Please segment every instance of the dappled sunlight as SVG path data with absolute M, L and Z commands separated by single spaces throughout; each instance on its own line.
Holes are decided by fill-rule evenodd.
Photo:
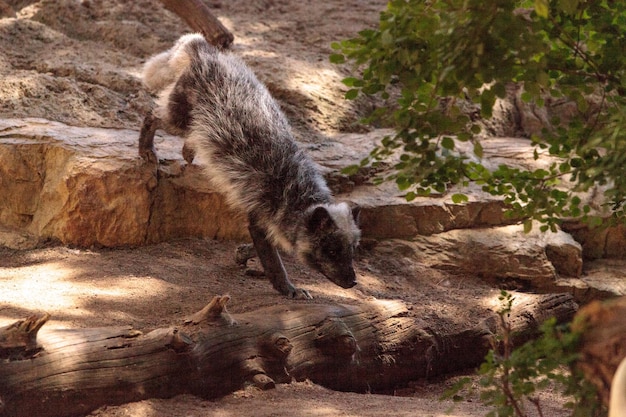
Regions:
M 350 118 L 350 113 L 354 111 L 354 103 L 343 98 L 347 88 L 340 81 L 346 76 L 340 72 L 340 67 L 330 64 L 326 59 L 322 62 L 316 61 L 305 55 L 286 55 L 282 49 L 269 47 L 263 48 L 258 48 L 258 39 L 264 33 L 274 30 L 273 26 L 264 21 L 251 28 L 253 34 L 248 36 L 244 35 L 238 38 L 233 50 L 235 54 L 241 57 L 250 65 L 261 81 L 266 83 L 273 95 L 280 100 L 297 106 L 299 112 L 303 112 L 306 119 L 313 119 L 317 121 L 316 128 L 323 130 L 325 126 L 335 130 L 342 125 L 342 121 Z M 269 71 L 275 72 L 278 65 L 281 73 L 280 82 L 266 74 Z
M 126 405 L 125 407 L 129 413 L 125 415 L 131 415 L 134 417 L 150 417 L 162 415 L 162 414 L 158 412 L 155 408 L 154 404 L 149 401 L 142 401 Z
M 385 415 L 406 417 L 411 416 L 447 417 L 466 417 L 486 414 L 488 410 L 477 401 L 471 405 L 473 412 L 469 413 L 456 409 L 465 407 L 457 407 L 451 400 L 439 401 L 431 394 L 426 398 L 380 395 L 376 394 L 338 393 L 313 386 L 306 390 L 292 384 L 292 388 L 280 387 L 257 396 L 239 398 L 235 401 L 217 402 L 201 414 L 207 417 L 232 417 L 244 415 L 289 415 L 297 417 L 329 417 L 333 416 L 356 417 L 379 415 Z M 276 408 L 278 404 L 291 403 L 294 399 L 298 399 L 286 414 L 282 408 Z M 427 413 L 421 412 L 427 408 Z M 250 410 L 257 411 L 252 414 Z
M 21 19 L 29 19 L 34 17 L 39 12 L 41 8 L 41 4 L 38 2 L 34 2 L 36 3 L 30 4 L 18 10 L 16 10 L 16 16 Z
M 236 411 L 224 410 L 211 410 L 210 412 L 205 415 L 208 417 L 237 417 L 241 416 L 240 412 Z
M 385 291 L 387 288 L 386 281 L 374 275 L 367 273 L 359 273 L 357 281 L 361 285 L 371 290 L 378 291 Z
M 400 300 L 390 299 L 371 299 L 366 302 L 367 305 L 374 308 L 380 312 L 387 312 L 399 309 L 406 310 L 404 302 Z
M 500 292 L 495 290 L 490 292 L 488 296 L 482 298 L 480 302 L 481 305 L 495 312 L 500 310 L 506 306 L 506 301 L 500 300 L 501 294 Z M 511 293 L 513 297 L 513 304 L 524 304 L 530 307 L 535 305 L 531 302 L 536 300 L 540 295 L 516 292 L 515 293 Z M 529 313 L 534 313 L 534 311 L 526 311 Z
M 75 306 L 71 294 L 70 283 L 62 282 L 74 275 L 73 271 L 58 263 L 48 263 L 18 268 L 20 273 L 16 274 L 14 269 L 0 269 L 0 276 L 0 304 L 35 310 L 52 309 L 52 310 L 69 308 Z
M 137 79 L 141 80 L 142 76 L 143 68 L 143 64 L 142 66 L 138 66 L 123 68 L 122 72 L 131 76 Z
M 277 53 L 269 51 L 263 50 L 250 50 L 244 52 L 246 53 L 242 53 L 241 56 L 244 60 L 247 58 L 264 58 L 275 59 L 279 57 Z
M 311 290 L 316 293 L 321 294 L 325 297 L 332 298 L 340 297 L 349 300 L 359 301 L 363 299 L 363 293 L 358 290 L 367 289 L 367 292 L 374 292 L 379 293 L 386 292 L 388 289 L 384 281 L 377 277 L 369 274 L 362 274 L 357 272 L 357 286 L 350 289 L 343 289 L 328 280 L 320 281 L 316 283 L 310 282 L 306 282 L 306 288 Z
M 27 76 L 3 75 L 2 84 L 6 87 L 0 88 L 0 100 L 19 100 L 25 97 L 27 91 L 32 90 L 36 90 L 40 87 L 35 77 Z
M 252 35 L 248 36 L 244 34 L 239 36 L 232 48 L 232 49 L 235 54 L 245 58 L 249 56 L 269 56 L 280 57 L 278 53 L 271 52 L 266 49 L 257 47 L 260 36 L 265 32 L 271 31 L 274 28 L 266 22 L 259 22 L 248 25 L 248 30 L 254 31 Z
M 319 68 L 315 73 L 316 77 L 310 77 L 306 79 L 299 79 L 297 85 L 293 82 L 289 83 L 292 88 L 296 89 L 298 88 L 312 95 L 316 95 L 320 97 L 328 93 L 328 89 L 327 80 L 335 78 L 338 82 L 342 79 L 336 70 L 335 71 L 328 69 Z M 335 95 L 343 97 L 343 93 L 339 91 L 335 91 Z M 340 90 L 341 84 L 337 83 L 338 90 Z M 307 65 L 309 69 L 312 67 Z M 292 79 L 288 80 L 292 82 Z
M 137 277 L 101 278 L 90 280 L 84 280 L 84 272 L 80 269 L 69 267 L 61 262 L 46 262 L 17 268 L 0 268 L 0 305 L 35 311 L 44 311 L 49 313 L 62 312 L 64 316 L 71 316 L 75 317 L 90 316 L 96 314 L 88 308 L 94 299 L 114 301 L 134 301 L 159 297 L 166 291 L 171 290 L 172 285 L 151 277 Z M 109 316 L 115 312 L 108 311 Z
M 319 406 L 317 407 L 308 409 L 306 415 L 313 417 L 316 416 L 321 416 L 325 417 L 330 416 L 355 417 L 360 417 L 361 413 L 350 412 L 346 412 L 346 410 L 342 408 L 333 407 L 329 406 Z
M 285 81 L 287 88 L 304 95 L 313 101 L 311 109 L 315 113 L 322 114 L 326 117 L 332 119 L 331 125 L 340 125 L 340 121 L 346 118 L 351 108 L 352 104 L 344 98 L 345 89 L 341 81 L 344 77 L 339 71 L 331 68 L 326 68 L 322 65 L 317 65 L 309 61 L 295 59 L 286 57 L 284 59 L 288 68 L 290 68 L 290 75 Z

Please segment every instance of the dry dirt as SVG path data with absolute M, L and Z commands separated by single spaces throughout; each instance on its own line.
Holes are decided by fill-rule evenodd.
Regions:
M 22 252 L 0 249 L 0 326 L 41 310 L 53 315 L 48 328 L 130 325 L 143 331 L 170 325 L 203 307 L 214 294 L 231 294 L 229 309 L 234 314 L 277 303 L 318 302 L 356 303 L 373 298 L 402 299 L 414 307 L 411 313 L 435 324 L 440 331 L 452 331 L 478 321 L 497 306 L 498 291 L 471 277 L 453 276 L 417 265 L 382 246 L 366 245 L 357 262 L 359 286 L 349 290 L 340 289 L 287 257 L 286 264 L 293 281 L 311 291 L 314 301 L 291 301 L 277 295 L 265 279 L 246 275 L 232 258 L 237 243 L 189 239 L 163 243 L 147 247 L 119 249 L 48 247 Z M 0 99 L 0 117 L 42 117 L 78 126 L 138 128 L 153 99 L 142 89 L 137 77 L 141 64 L 151 55 L 167 48 L 187 29 L 179 18 L 163 10 L 157 1 L 91 0 L 34 1 L 24 0 L 0 0 Z M 216 1 L 206 3 L 236 36 L 232 51 L 245 59 L 279 100 L 300 140 L 321 143 L 328 134 L 362 129 L 355 122 L 371 103 L 364 101 L 352 103 L 343 100 L 341 80 L 349 71 L 329 64 L 330 42 L 352 36 L 358 31 L 375 23 L 386 2 L 382 0 L 333 0 L 306 2 L 296 0 Z M 189 396 L 146 401 L 101 409 L 91 415 L 103 417 L 252 416 L 482 416 L 489 410 L 478 403 L 475 395 L 451 408 L 453 404 L 436 400 L 455 377 L 430 381 L 419 381 L 390 395 L 360 394 L 333 392 L 306 382 L 283 385 L 265 392 L 250 387 L 213 402 Z M 559 396 L 547 391 L 544 395 L 546 415 L 565 416 Z
M 434 333 L 452 332 L 480 320 L 491 309 L 496 308 L 498 292 L 472 277 L 454 276 L 421 267 L 398 255 L 393 256 L 383 248 L 362 250 L 357 263 L 359 286 L 349 290 L 341 289 L 287 256 L 285 263 L 293 281 L 309 290 L 315 298 L 309 301 L 288 300 L 276 293 L 264 277 L 246 276 L 244 267 L 236 265 L 233 255 L 238 243 L 195 239 L 184 239 L 140 248 L 114 249 L 79 249 L 55 246 L 28 251 L 0 250 L 0 326 L 35 312 L 49 312 L 53 318 L 43 329 L 105 326 L 126 325 L 145 331 L 181 323 L 185 316 L 199 310 L 216 294 L 230 294 L 232 298 L 229 308 L 230 313 L 239 313 L 278 303 L 357 303 L 373 299 L 401 299 L 411 306 L 411 313 L 432 323 Z M 91 414 L 99 417 L 234 416 L 378 416 L 388 414 L 402 416 L 483 416 L 490 410 L 478 402 L 476 395 L 468 395 L 469 400 L 455 404 L 450 401 L 439 402 L 438 398 L 459 376 L 418 381 L 383 395 L 334 392 L 307 382 L 279 385 L 275 390 L 261 391 L 251 386 L 217 401 L 205 401 L 188 395 L 166 400 L 151 400 L 101 409 Z M 563 399 L 549 391 L 542 394 L 545 414 L 557 417 L 568 415 L 562 409 Z M 257 266 L 251 261 L 249 269 Z

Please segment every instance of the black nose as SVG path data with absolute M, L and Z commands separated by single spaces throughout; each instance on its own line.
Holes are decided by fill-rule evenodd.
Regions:
M 357 285 L 357 282 L 355 281 L 354 281 L 347 283 L 343 283 L 340 285 L 341 287 L 346 289 L 351 288 Z

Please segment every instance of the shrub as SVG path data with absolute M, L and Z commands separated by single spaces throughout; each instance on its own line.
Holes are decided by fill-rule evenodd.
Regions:
M 332 63 L 353 63 L 356 75 L 343 79 L 348 88 L 345 98 L 354 99 L 360 94 L 379 95 L 390 105 L 378 108 L 364 121 L 388 124 L 396 133 L 387 137 L 357 166 L 348 167 L 345 173 L 353 173 L 363 166 L 380 163 L 393 154 L 400 154 L 392 173 L 381 179 L 395 181 L 409 200 L 433 192 L 445 192 L 451 185 L 477 183 L 487 192 L 505 198 L 509 215 L 524 219 L 529 230 L 533 219 L 541 221 L 543 230 L 553 229 L 563 217 L 599 220 L 591 215 L 591 207 L 582 201 L 578 194 L 598 185 L 603 187 L 608 207 L 615 219 L 623 219 L 626 196 L 626 96 L 626 2 L 611 0 L 521 0 L 392 0 L 380 15 L 378 28 L 362 30 L 355 38 L 333 43 Z M 508 83 L 523 85 L 522 100 L 543 107 L 546 97 L 563 98 L 574 102 L 578 114 L 570 120 L 551 120 L 551 126 L 531 138 L 536 147 L 535 158 L 543 158 L 540 148 L 561 159 L 545 169 L 525 170 L 504 165 L 489 171 L 481 162 L 483 150 L 480 141 L 481 123 L 467 111 L 468 104 L 478 108 L 481 118 L 491 118 L 496 98 L 505 98 Z M 469 158 L 458 152 L 458 142 L 471 142 L 476 158 Z M 466 201 L 467 197 L 460 193 L 451 196 L 455 203 Z M 591 112 L 588 97 L 596 97 L 597 107 Z M 563 188 L 564 181 L 572 181 L 574 186 Z

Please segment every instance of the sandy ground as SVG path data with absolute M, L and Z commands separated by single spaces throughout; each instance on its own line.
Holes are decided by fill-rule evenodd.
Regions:
M 127 325 L 145 331 L 178 323 L 186 316 L 201 309 L 215 294 L 230 294 L 232 298 L 229 308 L 230 313 L 240 313 L 279 303 L 334 303 L 353 304 L 373 299 L 401 299 L 411 306 L 411 314 L 429 321 L 434 332 L 451 332 L 478 321 L 497 306 L 498 291 L 471 277 L 455 276 L 424 268 L 400 256 L 390 257 L 385 247 L 361 251 L 357 265 L 359 285 L 351 290 L 343 290 L 286 256 L 285 264 L 294 282 L 308 289 L 315 298 L 309 301 L 295 301 L 286 299 L 274 291 L 264 277 L 246 276 L 245 268 L 234 263 L 234 253 L 237 243 L 194 239 L 176 241 L 132 249 L 79 249 L 55 246 L 20 252 L 0 249 L 0 326 L 36 312 L 49 312 L 53 318 L 40 332 L 45 335 L 46 329 Z M 450 401 L 439 402 L 438 398 L 459 377 L 450 375 L 412 383 L 381 395 L 334 392 L 307 382 L 279 385 L 276 390 L 261 391 L 251 386 L 217 401 L 206 401 L 187 395 L 165 400 L 155 399 L 101 409 L 91 414 L 99 417 L 234 416 L 378 416 L 388 414 L 402 416 L 483 416 L 490 410 L 478 402 L 476 394 L 469 395 L 467 400 L 456 404 Z M 542 393 L 547 414 L 555 417 L 568 415 L 562 409 L 563 399 L 550 391 Z M 248 268 L 258 267 L 252 260 Z
M 163 10 L 157 1 L 91 0 L 3 0 L 0 7 L 0 117 L 42 117 L 78 126 L 121 127 L 139 130 L 142 118 L 153 102 L 137 77 L 142 64 L 149 56 L 168 48 L 187 29 L 179 18 Z M 263 278 L 248 277 L 232 258 L 237 243 L 196 240 L 181 240 L 141 248 L 113 249 L 49 247 L 23 252 L 0 249 L 0 326 L 41 310 L 53 315 L 47 328 L 88 327 L 124 324 L 145 331 L 167 325 L 203 307 L 214 294 L 231 294 L 230 312 L 238 313 L 277 303 L 296 303 L 279 296 Z M 332 133 L 363 130 L 356 122 L 372 105 L 366 100 L 348 102 L 342 99 L 345 90 L 340 81 L 350 70 L 329 64 L 330 42 L 345 39 L 376 22 L 385 0 L 331 0 L 308 2 L 295 0 L 225 1 L 213 0 L 206 3 L 236 37 L 232 51 L 245 59 L 280 102 L 300 141 L 321 142 Z M 339 393 L 306 382 L 283 385 L 266 392 L 250 387 L 214 402 L 189 396 L 146 401 L 101 409 L 91 414 L 98 417 L 267 416 L 482 416 L 489 411 L 473 397 L 456 405 L 436 400 L 455 377 L 418 382 L 388 395 Z M 370 297 L 400 299 L 413 306 L 412 314 L 436 324 L 440 331 L 451 331 L 481 319 L 497 305 L 498 291 L 471 277 L 451 276 L 416 264 L 383 248 L 365 248 L 357 263 L 359 286 L 345 291 L 288 258 L 285 262 L 294 282 L 311 291 L 315 302 L 357 303 Z M 565 416 L 560 396 L 545 392 L 546 415 Z

